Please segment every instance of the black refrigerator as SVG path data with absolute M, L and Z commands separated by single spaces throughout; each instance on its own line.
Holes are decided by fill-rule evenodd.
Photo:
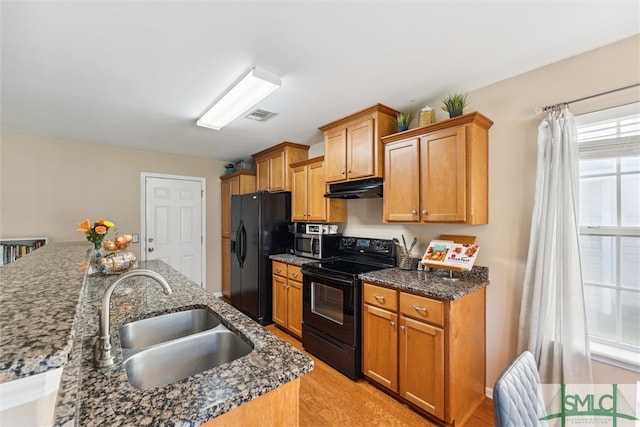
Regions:
M 289 231 L 291 212 L 291 192 L 271 193 L 262 191 L 256 193 L 231 196 L 231 297 L 231 304 L 261 324 L 266 325 L 272 323 L 272 262 L 268 255 L 289 252 L 293 244 L 293 236 Z

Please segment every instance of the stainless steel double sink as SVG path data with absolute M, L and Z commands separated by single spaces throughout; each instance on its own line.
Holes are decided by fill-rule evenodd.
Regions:
M 213 313 L 205 309 L 192 309 L 157 316 L 126 324 L 119 329 L 119 333 L 126 374 L 130 384 L 139 389 L 149 389 L 169 384 L 232 361 L 249 354 L 254 348 L 223 325 Z

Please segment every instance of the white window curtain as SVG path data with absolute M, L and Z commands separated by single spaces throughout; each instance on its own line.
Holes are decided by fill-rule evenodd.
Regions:
M 593 383 L 580 260 L 578 219 L 579 169 L 578 148 L 574 118 L 565 105 L 554 109 L 538 127 L 538 145 L 536 191 L 531 228 L 529 249 L 524 282 L 520 316 L 518 345 L 519 351 L 530 350 L 536 358 L 542 383 L 551 384 L 582 384 Z

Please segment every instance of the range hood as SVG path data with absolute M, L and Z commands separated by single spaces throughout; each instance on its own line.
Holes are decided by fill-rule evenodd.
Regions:
M 324 198 L 338 198 L 345 199 L 368 198 L 380 198 L 383 194 L 383 178 L 372 178 L 370 179 L 366 179 L 333 184 L 329 184 L 329 193 L 324 194 Z

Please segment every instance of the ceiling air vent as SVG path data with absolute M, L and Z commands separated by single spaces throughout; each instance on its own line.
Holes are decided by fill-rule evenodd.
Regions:
M 275 115 L 276 115 L 276 113 L 264 109 L 256 108 L 250 112 L 246 115 L 243 117 L 257 121 L 264 121 Z

